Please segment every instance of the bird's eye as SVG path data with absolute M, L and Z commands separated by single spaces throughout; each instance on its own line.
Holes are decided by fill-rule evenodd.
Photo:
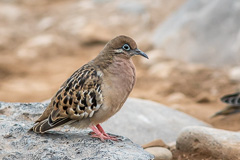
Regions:
M 129 51 L 130 50 L 130 46 L 128 44 L 124 44 L 122 47 L 124 50 Z

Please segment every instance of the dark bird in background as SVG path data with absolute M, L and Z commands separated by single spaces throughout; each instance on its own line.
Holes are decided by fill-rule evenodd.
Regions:
M 238 113 L 240 112 L 240 92 L 237 92 L 237 93 L 226 95 L 221 98 L 221 101 L 229 105 L 222 110 L 214 114 L 212 117 L 216 117 L 217 116 L 222 115 L 224 116 L 233 114 Z

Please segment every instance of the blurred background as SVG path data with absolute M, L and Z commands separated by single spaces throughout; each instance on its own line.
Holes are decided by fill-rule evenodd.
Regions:
M 138 57 L 134 58 L 137 70 L 137 83 L 131 95 L 133 97 L 156 101 L 170 107 L 184 112 L 213 125 L 214 127 L 232 130 L 240 130 L 240 115 L 226 117 L 208 118 L 213 114 L 224 107 L 219 98 L 226 94 L 240 90 L 240 1 L 236 0 L 145 0 L 53 0 L 0 0 L 0 101 L 11 102 L 38 102 L 46 100 L 52 97 L 64 81 L 77 69 L 97 55 L 107 42 L 116 36 L 122 34 L 127 35 L 136 40 L 138 47 L 149 55 L 149 60 Z

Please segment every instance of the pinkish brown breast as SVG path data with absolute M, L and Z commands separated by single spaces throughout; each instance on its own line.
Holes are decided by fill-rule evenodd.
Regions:
M 135 83 L 135 67 L 131 59 L 125 59 L 117 57 L 115 57 L 113 62 L 107 69 L 103 70 L 102 76 L 104 76 L 103 81 L 102 90 L 104 91 L 103 93 L 104 101 L 103 105 L 99 110 L 99 111 L 95 113 L 91 120 L 95 124 L 101 123 L 105 121 L 119 111 L 129 95 L 132 90 Z

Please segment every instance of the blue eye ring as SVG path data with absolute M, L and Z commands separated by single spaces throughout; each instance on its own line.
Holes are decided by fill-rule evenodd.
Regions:
M 129 45 L 128 44 L 124 44 L 122 47 L 124 50 L 129 51 L 131 49 Z

